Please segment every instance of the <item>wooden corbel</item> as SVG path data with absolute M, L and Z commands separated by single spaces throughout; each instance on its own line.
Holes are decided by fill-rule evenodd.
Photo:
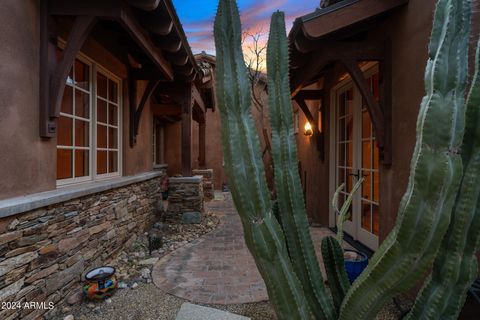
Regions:
M 56 56 L 57 39 L 56 35 L 53 31 L 53 22 L 49 10 L 48 1 L 42 1 L 41 12 L 41 27 L 40 68 L 40 136 L 48 138 L 56 136 L 57 130 L 56 118 L 60 115 L 61 104 L 68 74 L 79 51 L 96 22 L 96 17 L 86 15 L 76 16 L 68 37 L 61 59 L 57 63 Z

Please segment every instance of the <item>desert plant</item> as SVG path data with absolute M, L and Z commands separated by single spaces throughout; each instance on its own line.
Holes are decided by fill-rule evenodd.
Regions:
M 242 221 L 246 243 L 266 284 L 271 303 L 280 319 L 372 319 L 389 299 L 413 286 L 428 270 L 435 259 L 431 275 L 426 282 L 409 317 L 415 319 L 456 318 L 465 300 L 465 292 L 477 273 L 475 254 L 478 248 L 480 235 L 480 211 L 478 178 L 480 167 L 480 82 L 478 78 L 478 63 L 472 87 L 467 94 L 468 52 L 470 29 L 471 4 L 469 0 L 438 0 L 429 49 L 429 56 L 425 76 L 425 97 L 422 102 L 417 123 L 417 140 L 412 159 L 410 177 L 407 190 L 401 202 L 395 227 L 374 255 L 368 267 L 350 288 L 345 279 L 342 250 L 338 241 L 331 236 L 321 244 L 329 280 L 330 290 L 325 287 L 309 232 L 304 201 L 297 168 L 297 157 L 290 97 L 288 69 L 288 47 L 283 13 L 277 11 L 272 17 L 267 54 L 270 122 L 272 129 L 272 153 L 274 162 L 278 209 L 283 229 L 272 212 L 272 202 L 267 188 L 259 144 L 250 110 L 251 102 L 250 86 L 241 48 L 241 25 L 235 0 L 220 0 L 214 27 L 217 56 L 216 91 L 222 122 L 222 140 L 227 173 L 230 182 L 233 199 Z

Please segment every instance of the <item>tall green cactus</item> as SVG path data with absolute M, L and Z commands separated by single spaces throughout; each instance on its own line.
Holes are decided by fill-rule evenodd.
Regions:
M 241 48 L 241 30 L 238 9 L 234 0 L 222 0 L 219 4 L 214 26 L 217 55 L 217 65 L 216 70 L 217 100 L 220 107 L 222 126 L 222 141 L 227 174 L 231 185 L 233 199 L 242 221 L 246 243 L 266 284 L 269 295 L 279 319 L 310 319 L 311 311 L 309 307 L 301 284 L 293 268 L 288 254 L 282 229 L 272 213 L 272 206 L 267 187 L 258 138 L 250 111 L 251 99 L 250 86 Z
M 333 238 L 326 238 L 322 244 L 331 293 L 325 288 L 310 236 L 297 167 L 297 158 L 288 82 L 288 50 L 283 13 L 277 12 L 272 17 L 267 59 L 269 95 L 269 110 L 271 119 L 273 155 L 278 208 L 283 230 L 273 214 L 258 139 L 250 112 L 251 94 L 241 48 L 241 29 L 237 6 L 234 0 L 220 0 L 214 27 L 217 54 L 216 91 L 222 124 L 222 141 L 227 174 L 231 185 L 232 195 L 243 224 L 246 243 L 266 284 L 270 299 L 280 319 L 373 319 L 384 304 L 395 295 L 412 287 L 427 271 L 435 259 L 433 270 L 410 315 L 410 319 L 456 318 L 465 298 L 465 292 L 477 271 L 475 256 L 480 240 L 480 187 L 475 183 L 480 173 L 480 80 L 476 77 L 470 93 L 467 111 L 465 101 L 468 66 L 468 42 L 470 31 L 471 5 L 469 0 L 438 0 L 432 32 L 425 78 L 426 95 L 422 102 L 417 123 L 417 141 L 412 159 L 409 184 L 400 205 L 396 226 L 379 248 L 367 268 L 349 290 L 346 282 L 340 244 Z M 468 120 L 465 128 L 465 112 Z M 477 76 L 479 58 L 477 53 Z

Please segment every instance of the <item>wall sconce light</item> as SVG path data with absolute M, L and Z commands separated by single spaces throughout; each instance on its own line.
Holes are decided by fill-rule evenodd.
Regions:
M 312 136 L 313 134 L 313 130 L 311 125 L 310 122 L 307 121 L 305 124 L 304 129 L 304 135 L 307 136 Z

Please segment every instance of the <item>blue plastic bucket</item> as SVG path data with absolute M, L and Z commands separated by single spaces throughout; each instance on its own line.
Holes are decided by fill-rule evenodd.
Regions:
M 353 283 L 357 277 L 361 274 L 368 264 L 368 259 L 367 255 L 361 252 L 354 250 L 344 250 L 345 254 L 349 252 L 355 253 L 357 255 L 357 259 L 355 260 L 349 260 L 345 257 L 345 266 L 348 278 L 349 278 L 350 283 Z

